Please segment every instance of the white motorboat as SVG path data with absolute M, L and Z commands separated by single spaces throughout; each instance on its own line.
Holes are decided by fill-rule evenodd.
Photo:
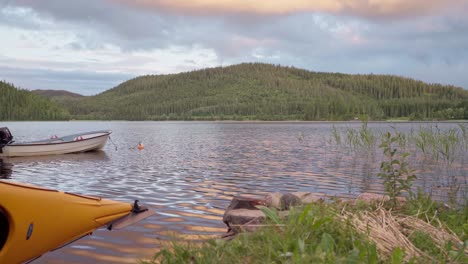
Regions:
M 60 137 L 53 136 L 52 138 L 43 140 L 27 142 L 15 142 L 8 128 L 4 127 L 0 129 L 0 157 L 12 157 L 31 156 L 52 155 L 72 153 L 92 151 L 103 148 L 110 136 L 111 131 L 94 131 Z

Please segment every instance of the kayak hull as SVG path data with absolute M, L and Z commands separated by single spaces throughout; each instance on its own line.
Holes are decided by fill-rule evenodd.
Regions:
M 132 210 L 132 204 L 98 198 L 67 193 L 25 185 L 15 184 L 8 182 L 0 181 L 0 232 L 4 235 L 6 232 L 6 239 L 0 236 L 0 263 L 21 263 L 36 258 L 49 251 L 55 249 L 91 233 L 98 228 L 130 214 Z

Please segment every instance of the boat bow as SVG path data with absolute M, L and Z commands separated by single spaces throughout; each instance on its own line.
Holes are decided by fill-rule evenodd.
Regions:
M 140 207 L 137 202 L 133 204 L 104 199 L 98 197 L 86 196 L 46 189 L 28 185 L 16 184 L 0 180 L 0 191 L 1 195 L 0 206 L 0 230 L 2 234 L 7 234 L 5 239 L 0 236 L 0 263 L 19 263 L 36 258 L 43 254 L 90 234 L 98 228 L 106 225 L 112 227 L 113 223 L 119 226 L 127 226 L 128 221 L 123 220 L 127 217 L 135 218 L 138 214 L 146 212 L 144 218 L 154 213 L 147 210 L 138 212 L 135 206 Z

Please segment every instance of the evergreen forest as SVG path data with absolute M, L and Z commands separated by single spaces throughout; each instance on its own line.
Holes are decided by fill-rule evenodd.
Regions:
M 48 98 L 38 95 L 26 90 L 19 89 L 10 84 L 0 80 L 0 121 L 11 121 L 34 120 L 67 120 L 71 118 L 67 110 L 55 103 L 51 102 Z
M 55 96 L 49 95 L 51 102 L 45 100 L 37 100 L 35 107 L 44 108 L 45 112 L 37 113 L 26 111 L 32 107 L 23 103 L 30 97 L 37 98 L 25 91 L 18 90 L 16 96 L 25 98 L 20 100 L 15 98 L 6 106 L 9 112 L 8 118 L 36 119 L 43 118 L 57 119 L 69 117 L 73 119 L 98 120 L 352 120 L 356 119 L 377 120 L 402 119 L 413 120 L 433 120 L 468 119 L 468 91 L 459 87 L 436 84 L 428 84 L 421 81 L 389 75 L 355 75 L 336 73 L 313 72 L 292 67 L 258 63 L 245 63 L 231 66 L 211 68 L 176 74 L 142 76 L 127 81 L 109 90 L 94 96 Z M 18 117 L 12 116 L 12 112 L 18 112 Z M 54 104 L 60 105 L 63 109 L 57 108 Z M 5 98 L 2 91 L 1 98 Z

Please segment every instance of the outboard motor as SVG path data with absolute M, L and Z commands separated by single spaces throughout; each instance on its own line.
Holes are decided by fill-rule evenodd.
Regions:
M 13 141 L 13 137 L 11 134 L 11 133 L 7 127 L 4 127 L 0 128 L 0 153 L 2 153 L 2 150 L 4 146 L 12 142 Z

